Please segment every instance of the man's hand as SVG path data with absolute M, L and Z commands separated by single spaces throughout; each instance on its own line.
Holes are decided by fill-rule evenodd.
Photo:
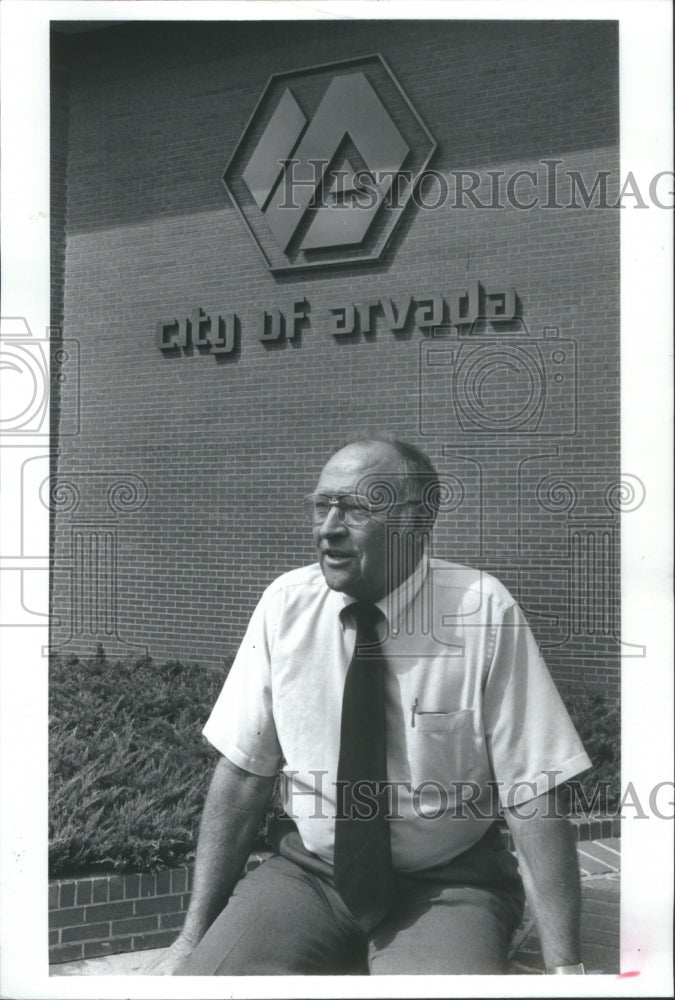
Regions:
M 158 955 L 153 956 L 142 971 L 142 975 L 174 975 L 186 958 L 190 955 L 194 946 L 180 934 L 170 947 Z

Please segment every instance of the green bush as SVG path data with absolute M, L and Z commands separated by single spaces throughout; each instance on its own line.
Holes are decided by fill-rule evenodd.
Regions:
M 567 708 L 593 765 L 591 769 L 577 779 L 586 802 L 591 805 L 597 792 L 596 804 L 601 811 L 615 812 L 619 804 L 621 795 L 620 778 L 620 750 L 621 718 L 619 706 L 598 693 L 584 686 L 579 690 L 565 690 L 561 692 Z M 564 810 L 579 812 L 583 804 L 579 794 L 571 796 L 569 784 L 561 789 L 559 801 Z
M 203 799 L 218 753 L 201 737 L 201 730 L 227 673 L 175 662 L 158 665 L 148 658 L 109 662 L 100 647 L 97 654 L 89 659 L 54 658 L 50 666 L 50 842 L 49 847 L 50 873 L 56 875 L 102 866 L 115 870 L 143 870 L 175 864 L 193 856 Z

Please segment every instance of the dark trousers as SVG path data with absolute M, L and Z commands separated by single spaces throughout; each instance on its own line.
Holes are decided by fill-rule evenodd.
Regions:
M 177 974 L 183 975 L 384 974 L 498 974 L 505 971 L 511 936 L 522 918 L 523 892 L 515 861 L 503 846 L 500 835 L 492 829 L 477 845 L 447 864 L 412 874 L 396 873 L 394 904 L 374 927 L 364 930 L 356 923 L 332 884 L 329 866 L 295 845 L 274 856 L 239 881 L 227 905 Z

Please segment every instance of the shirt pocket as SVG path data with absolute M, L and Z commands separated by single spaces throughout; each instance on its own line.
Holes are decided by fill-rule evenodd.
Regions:
M 417 712 L 414 717 L 415 726 L 408 726 L 408 752 L 412 789 L 417 802 L 417 811 L 426 815 L 438 813 L 444 805 L 452 806 L 461 794 L 461 786 L 457 787 L 452 782 L 473 781 L 475 773 L 475 764 L 473 722 L 473 713 L 470 708 L 454 712 Z

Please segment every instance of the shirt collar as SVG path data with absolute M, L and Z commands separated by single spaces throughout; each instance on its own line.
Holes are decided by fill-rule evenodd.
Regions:
M 415 599 L 419 593 L 428 575 L 429 559 L 425 552 L 414 571 L 393 591 L 383 597 L 376 605 L 383 613 L 389 624 L 390 629 L 394 634 L 398 631 L 401 621 L 408 607 Z M 354 598 L 344 593 L 336 594 L 341 599 L 340 620 L 344 629 L 344 620 L 343 613 L 348 607 L 356 602 Z

